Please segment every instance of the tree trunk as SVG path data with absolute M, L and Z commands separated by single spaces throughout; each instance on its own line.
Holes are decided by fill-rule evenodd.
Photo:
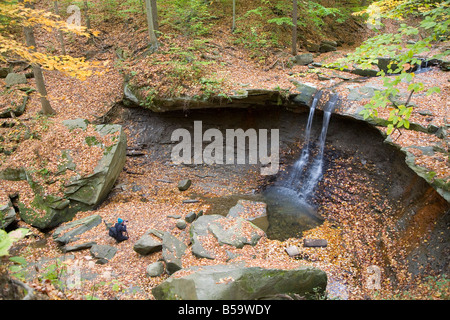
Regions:
M 55 110 L 51 107 L 50 103 L 47 98 L 47 93 L 45 85 L 45 81 L 43 75 L 41 67 L 37 64 L 32 64 L 33 71 L 36 84 L 40 97 L 42 109 L 42 113 L 47 115 L 56 114 Z M 30 50 L 36 51 L 36 44 L 34 36 L 33 27 L 24 27 L 24 32 L 26 40 L 27 47 L 34 47 Z M 30 8 L 34 7 L 30 2 L 25 3 L 25 7 Z M 18 1 L 23 3 L 23 0 Z
M 293 24 L 292 43 L 292 54 L 295 56 L 297 53 L 297 21 L 298 11 L 297 0 L 293 0 Z
M 157 39 L 154 28 L 153 16 L 152 9 L 151 0 L 145 0 L 146 7 L 146 11 L 148 26 L 149 35 L 150 39 L 150 47 L 153 51 L 157 49 L 159 45 Z
M 89 15 L 88 10 L 88 2 L 86 1 L 84 1 L 84 8 L 86 20 L 86 26 L 88 31 L 91 31 L 91 24 Z
M 234 32 L 236 28 L 236 0 L 233 0 L 233 8 L 232 25 L 232 32 Z
M 151 8 L 152 12 L 153 26 L 155 32 L 159 31 L 158 15 L 157 8 L 157 4 L 156 0 L 151 0 Z
M 61 30 L 58 30 L 58 35 L 61 47 L 61 49 L 62 55 L 66 55 L 64 40 L 63 34 Z M 55 12 L 58 16 L 59 14 L 58 1 L 54 1 L 54 6 Z

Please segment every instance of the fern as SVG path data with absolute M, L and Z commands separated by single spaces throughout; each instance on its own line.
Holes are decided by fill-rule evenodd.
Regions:
M 289 26 L 294 26 L 291 19 L 287 17 L 283 17 L 279 18 L 274 18 L 267 21 L 269 23 L 275 23 L 280 26 L 281 25 L 285 24 Z
M 258 8 L 250 10 L 247 11 L 244 15 L 244 17 L 247 17 L 252 14 L 259 15 L 261 17 L 263 16 L 262 7 L 258 7 Z

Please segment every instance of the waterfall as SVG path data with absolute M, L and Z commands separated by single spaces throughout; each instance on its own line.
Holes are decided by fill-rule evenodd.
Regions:
M 337 94 L 332 94 L 326 104 L 324 108 L 324 116 L 323 118 L 321 134 L 319 138 L 319 149 L 318 153 L 313 162 L 308 174 L 307 178 L 302 181 L 301 180 L 302 186 L 298 193 L 299 197 L 306 200 L 310 196 L 321 177 L 322 173 L 323 165 L 323 156 L 326 138 L 329 123 L 332 111 L 334 110 L 335 106 L 338 101 L 339 97 Z
M 304 145 L 302 149 L 300 158 L 295 162 L 293 167 L 286 182 L 285 181 L 285 186 L 290 187 L 295 187 L 295 184 L 297 184 L 302 174 L 304 168 L 308 161 L 310 152 L 309 147 L 310 143 L 310 137 L 313 118 L 316 106 L 322 96 L 323 91 L 319 90 L 314 96 L 312 104 L 310 108 L 307 124 L 305 132 L 305 140 Z
M 284 227 L 293 230 L 297 233 L 313 228 L 319 225 L 323 222 L 323 217 L 317 214 L 317 210 L 308 201 L 322 175 L 323 158 L 326 136 L 331 115 L 337 103 L 339 98 L 337 94 L 332 94 L 324 107 L 324 113 L 321 133 L 319 138 L 317 154 L 312 159 L 312 155 L 311 130 L 316 107 L 323 95 L 323 91 L 318 91 L 315 95 L 311 106 L 305 132 L 305 140 L 300 157 L 289 170 L 286 178 L 283 176 L 273 185 L 267 188 L 264 193 L 270 224 L 274 221 L 284 221 Z
M 324 107 L 324 113 L 321 132 L 319 139 L 318 152 L 316 156 L 312 161 L 310 167 L 305 174 L 303 172 L 305 168 L 309 163 L 310 154 L 311 154 L 310 142 L 311 128 L 315 109 L 324 92 L 320 91 L 315 94 L 311 107 L 305 132 L 305 142 L 301 152 L 301 156 L 294 164 L 290 170 L 288 178 L 283 183 L 283 187 L 296 191 L 299 198 L 305 200 L 310 196 L 321 177 L 323 165 L 323 156 L 327 132 L 331 114 L 333 111 L 339 98 L 338 94 L 332 94 Z

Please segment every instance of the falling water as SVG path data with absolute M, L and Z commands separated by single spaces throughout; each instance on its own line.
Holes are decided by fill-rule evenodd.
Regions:
M 321 132 L 318 145 L 318 152 L 314 159 L 310 159 L 311 155 L 311 130 L 315 108 L 322 96 L 323 92 L 319 91 L 314 97 L 311 107 L 305 132 L 305 140 L 300 157 L 289 170 L 289 176 L 285 179 L 281 179 L 274 185 L 266 189 L 264 195 L 268 206 L 269 220 L 269 224 L 278 223 L 284 226 L 283 231 L 288 234 L 287 226 L 297 233 L 313 228 L 323 222 L 323 218 L 318 215 L 315 208 L 308 201 L 322 175 L 323 158 L 326 136 L 331 115 L 339 98 L 337 94 L 332 94 L 324 107 L 324 113 Z
M 326 138 L 329 123 L 331 114 L 334 109 L 339 97 L 337 94 L 332 94 L 330 98 L 326 104 L 324 108 L 324 114 L 321 133 L 319 140 L 319 150 L 317 155 L 309 171 L 309 174 L 305 180 L 301 182 L 302 186 L 298 194 L 301 199 L 306 199 L 310 196 L 318 182 L 322 174 L 323 164 L 323 156 Z
M 310 152 L 310 146 L 309 146 L 311 130 L 315 109 L 321 97 L 322 97 L 323 91 L 319 90 L 314 96 L 312 104 L 310 110 L 307 124 L 305 132 L 305 141 L 302 150 L 300 158 L 295 162 L 287 180 L 284 185 L 288 187 L 294 187 L 298 182 L 305 166 L 307 164 Z
M 426 72 L 432 69 L 432 68 L 428 66 L 428 61 L 423 59 L 421 59 L 419 65 L 418 63 L 417 68 L 414 72 L 414 74 L 417 74 Z

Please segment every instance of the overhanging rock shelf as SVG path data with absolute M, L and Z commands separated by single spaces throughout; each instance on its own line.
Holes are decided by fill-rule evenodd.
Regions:
M 293 112 L 309 112 L 313 102 L 313 97 L 320 90 L 312 84 L 308 83 L 302 83 L 296 80 L 290 80 L 296 87 L 295 92 L 289 92 L 281 90 L 257 89 L 243 89 L 228 97 L 220 96 L 212 96 L 207 99 L 197 99 L 188 97 L 170 98 L 155 98 L 150 106 L 144 106 L 145 97 L 141 93 L 139 89 L 133 88 L 128 84 L 124 84 L 124 106 L 131 107 L 141 106 L 149 109 L 154 112 L 167 112 L 181 110 L 187 110 L 221 108 L 252 108 L 256 109 L 268 107 L 281 108 L 289 110 Z M 436 179 L 427 168 L 416 166 L 413 153 L 409 152 L 409 148 L 403 148 L 394 142 L 391 138 L 380 131 L 386 138 L 385 142 L 390 144 L 402 151 L 405 155 L 405 162 L 416 174 L 425 180 L 448 202 L 450 202 L 450 186 L 448 182 L 442 179 Z M 387 120 L 380 118 L 364 119 L 360 112 L 363 106 L 353 99 L 340 98 L 344 100 L 335 107 L 334 113 L 338 115 L 366 122 L 376 128 L 387 126 Z M 411 122 L 410 129 L 428 134 L 432 134 L 441 139 L 446 139 L 445 131 L 449 128 L 431 126 L 425 127 L 420 124 Z M 323 112 L 324 105 L 319 105 L 315 108 Z

